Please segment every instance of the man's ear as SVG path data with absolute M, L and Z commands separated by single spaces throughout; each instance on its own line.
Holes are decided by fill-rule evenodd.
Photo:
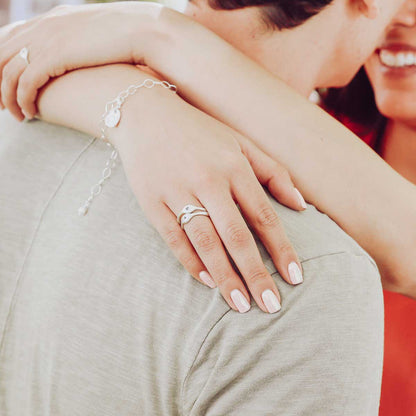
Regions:
M 376 19 L 378 16 L 380 11 L 378 3 L 378 0 L 358 0 L 359 2 L 360 11 L 368 18 L 371 19 Z

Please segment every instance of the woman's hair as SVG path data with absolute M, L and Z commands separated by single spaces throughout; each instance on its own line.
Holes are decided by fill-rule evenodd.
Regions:
M 376 151 L 380 151 L 387 120 L 379 111 L 377 107 L 373 90 L 364 68 L 361 68 L 355 77 L 348 86 L 341 88 L 331 88 L 321 94 L 323 102 L 323 107 L 333 114 L 336 117 L 342 121 L 346 119 L 356 125 L 360 125 L 360 131 L 354 132 L 362 136 L 373 134 L 375 138 L 374 146 Z
M 334 0 L 209 0 L 210 6 L 216 9 L 230 10 L 253 6 L 261 7 L 265 23 L 272 28 L 283 29 L 293 28 L 303 23 L 310 18 L 318 13 Z

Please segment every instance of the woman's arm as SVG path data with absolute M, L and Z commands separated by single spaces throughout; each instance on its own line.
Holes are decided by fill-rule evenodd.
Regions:
M 142 88 L 127 99 L 121 110 L 121 120 L 118 128 L 108 129 L 108 138 L 118 149 L 130 184 L 144 212 L 181 262 L 195 278 L 208 284 L 201 271 L 207 270 L 232 308 L 244 312 L 250 307 L 248 291 L 229 261 L 225 248 L 234 261 L 255 301 L 263 311 L 273 313 L 280 309 L 281 299 L 275 283 L 262 261 L 254 239 L 242 216 L 250 223 L 268 250 L 282 277 L 290 284 L 301 284 L 301 265 L 259 181 L 267 186 L 278 199 L 285 200 L 291 207 L 301 209 L 299 196 L 288 176 L 275 162 L 238 133 L 188 104 L 175 94 L 159 86 L 151 89 Z M 100 120 L 106 103 L 111 101 L 132 84 L 139 84 L 153 76 L 132 65 L 120 64 L 73 71 L 52 81 L 41 91 L 38 101 L 39 115 L 43 120 L 73 128 L 95 136 L 100 136 Z M 187 203 L 205 207 L 211 218 L 197 217 L 185 226 L 184 232 L 176 221 L 176 217 Z M 238 202 L 241 212 L 237 208 Z
M 147 64 L 177 84 L 190 102 L 250 138 L 267 153 L 285 165 L 291 173 L 294 180 L 308 200 L 335 220 L 374 257 L 383 275 L 385 288 L 416 297 L 416 263 L 414 256 L 416 249 L 416 187 L 398 174 L 352 133 L 318 107 L 310 103 L 290 88 L 211 32 L 192 21 L 164 8 L 159 27 L 164 36 L 159 36 L 158 46 L 151 50 L 146 60 Z M 204 52 L 195 59 L 195 45 L 205 45 Z M 253 111 L 253 97 L 257 97 L 254 105 L 262 111 Z M 215 66 L 210 65 L 215 56 Z M 187 60 L 192 58 L 192 66 Z
M 269 154 L 286 165 L 309 200 L 333 218 L 375 258 L 383 274 L 385 287 L 415 296 L 415 263 L 412 256 L 416 243 L 415 211 L 416 201 L 415 187 L 404 180 L 350 132 L 318 108 L 299 96 L 277 79 L 244 56 L 210 31 L 182 15 L 163 8 L 161 13 L 144 32 L 139 24 L 129 31 L 131 37 L 138 41 L 124 57 L 125 61 L 144 62 L 176 84 L 190 102 L 250 137 Z M 37 66 L 29 65 L 30 71 L 25 71 L 22 76 L 23 82 L 19 83 L 20 104 L 29 109 L 36 94 L 27 85 L 37 85 L 53 74 L 53 62 L 39 58 Z M 6 43 L 6 56 L 13 56 L 27 41 L 23 33 L 13 42 Z M 64 54 L 58 73 L 72 67 L 73 58 Z M 127 26 L 140 15 L 140 5 L 134 4 L 134 10 L 125 21 Z M 34 50 L 34 55 L 42 56 L 41 51 L 53 57 L 53 49 L 44 48 L 44 42 L 40 42 L 42 49 Z M 256 97 L 256 106 L 263 111 L 253 112 L 253 97 Z M 76 64 L 88 65 L 88 58 L 77 60 Z M 106 62 L 112 61 L 112 54 L 106 53 Z M 98 55 L 103 58 L 102 50 L 97 42 Z M 68 60 L 69 67 L 62 66 Z M 204 45 L 203 54 L 199 46 Z

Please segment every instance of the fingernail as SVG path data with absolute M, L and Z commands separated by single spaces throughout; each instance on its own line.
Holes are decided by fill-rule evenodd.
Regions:
M 31 114 L 28 113 L 24 110 L 22 110 L 23 115 L 28 119 L 31 120 L 29 119 L 33 119 L 32 118 Z
M 298 189 L 296 188 L 294 188 L 294 190 L 297 195 L 301 205 L 303 209 L 307 209 L 307 205 L 302 195 Z
M 0 104 L 0 109 L 3 110 L 5 109 L 5 107 L 1 102 Z
M 231 293 L 230 295 L 235 305 L 240 313 L 244 313 L 250 310 L 250 305 L 247 300 L 242 293 L 238 289 L 234 289 Z
M 281 305 L 277 297 L 272 290 L 268 289 L 262 293 L 262 299 L 269 313 L 275 313 L 281 310 Z
M 303 278 L 302 273 L 297 263 L 295 262 L 291 262 L 288 267 L 288 270 L 290 278 L 291 283 L 295 285 L 299 284 L 303 282 Z
M 214 281 L 208 272 L 204 271 L 201 271 L 199 274 L 200 279 L 209 287 L 211 288 L 215 288 L 216 286 L 215 282 Z

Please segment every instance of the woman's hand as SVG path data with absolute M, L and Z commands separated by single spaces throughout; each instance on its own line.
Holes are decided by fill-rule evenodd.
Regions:
M 109 63 L 133 63 L 133 46 L 146 49 L 150 38 L 155 33 L 154 28 L 162 6 L 155 3 L 137 2 L 121 2 L 117 3 L 73 6 L 59 6 L 44 14 L 17 25 L 12 24 L 0 30 L 0 79 L 1 85 L 0 106 L 7 107 L 17 119 L 22 120 L 25 114 L 29 119 L 37 114 L 36 99 L 39 89 L 47 83 L 49 79 L 59 76 L 74 69 L 101 65 Z M 19 55 L 19 51 L 25 47 L 29 50 L 29 66 Z M 143 33 L 142 39 L 136 34 Z
M 286 170 L 254 146 L 251 142 L 229 128 L 186 103 L 171 93 L 161 92 L 154 89 L 139 92 L 146 95 L 141 106 L 134 103 L 136 96 L 130 97 L 123 107 L 123 121 L 119 127 L 109 130 L 110 138 L 119 150 L 130 185 L 146 215 L 191 275 L 211 287 L 218 286 L 225 299 L 232 308 L 241 312 L 248 311 L 250 297 L 244 284 L 230 262 L 226 253 L 230 255 L 256 302 L 263 311 L 273 313 L 280 309 L 280 295 L 273 280 L 263 263 L 254 239 L 243 218 L 242 214 L 263 242 L 281 275 L 290 284 L 302 283 L 301 265 L 267 196 L 259 182 L 268 186 L 272 194 L 289 207 L 300 211 L 306 207 L 303 199 L 292 183 Z M 181 229 L 175 218 L 187 204 L 206 208 L 210 217 L 196 216 Z M 152 115 L 147 108 L 161 108 L 164 112 L 154 111 Z M 144 113 L 147 117 L 136 117 Z

